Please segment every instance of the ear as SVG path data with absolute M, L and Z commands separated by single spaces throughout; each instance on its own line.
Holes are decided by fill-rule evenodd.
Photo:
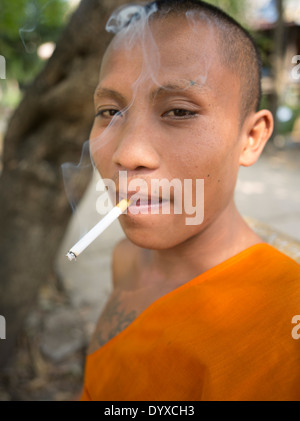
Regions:
M 247 117 L 243 125 L 242 131 L 243 133 L 243 144 L 241 153 L 240 158 L 240 165 L 245 166 L 251 166 L 256 162 L 265 146 L 273 131 L 274 124 L 272 115 L 270 111 L 266 110 L 261 110 Z

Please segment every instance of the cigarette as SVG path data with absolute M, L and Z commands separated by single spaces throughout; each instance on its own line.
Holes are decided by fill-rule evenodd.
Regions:
M 107 228 L 127 209 L 130 204 L 130 200 L 123 199 L 100 221 L 85 235 L 70 249 L 66 256 L 70 261 L 75 260 L 103 231 Z

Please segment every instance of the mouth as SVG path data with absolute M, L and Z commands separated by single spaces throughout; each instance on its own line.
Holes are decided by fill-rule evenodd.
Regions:
M 119 200 L 125 199 L 129 199 L 131 203 L 130 204 L 127 210 L 127 213 L 135 215 L 138 214 L 159 214 L 165 205 L 170 204 L 170 200 L 159 196 L 144 195 L 139 192 L 129 192 L 125 193 L 121 192 L 117 192 Z

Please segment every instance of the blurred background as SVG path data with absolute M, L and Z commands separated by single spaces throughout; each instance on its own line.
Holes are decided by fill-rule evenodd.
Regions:
M 86 347 L 95 323 L 111 289 L 111 250 L 123 235 L 117 221 L 74 263 L 67 262 L 65 254 L 83 232 L 100 219 L 94 206 L 100 191 L 97 175 L 93 173 L 84 144 L 88 138 L 93 118 L 93 91 L 96 85 L 101 58 L 111 36 L 105 32 L 105 24 L 113 9 L 129 1 L 115 0 L 1 0 L 0 9 L 0 313 L 6 320 L 5 339 L 0 339 L 0 400 L 68 400 L 76 398 L 81 388 Z M 259 160 L 253 167 L 241 169 L 236 188 L 236 203 L 245 218 L 262 237 L 300 262 L 300 193 L 299 189 L 300 149 L 300 0 L 211 0 L 212 4 L 219 6 L 238 20 L 250 31 L 260 47 L 263 63 L 263 97 L 261 106 L 269 108 L 275 117 L 275 131 Z

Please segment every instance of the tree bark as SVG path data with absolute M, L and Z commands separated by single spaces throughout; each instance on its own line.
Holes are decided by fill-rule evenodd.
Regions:
M 6 318 L 6 340 L 0 341 L 0 365 L 4 364 L 11 353 L 25 317 L 34 305 L 40 286 L 47 282 L 53 269 L 53 261 L 71 214 L 71 209 L 65 194 L 61 172 L 61 164 L 65 162 L 79 162 L 83 142 L 88 139 L 93 117 L 93 91 L 97 83 L 101 58 L 111 37 L 105 30 L 105 23 L 112 11 L 127 0 L 83 0 L 71 18 L 63 33 L 54 53 L 41 73 L 27 90 L 22 101 L 11 118 L 4 141 L 3 170 L 0 180 L 0 280 L 1 284 L 0 305 L 0 314 Z M 77 182 L 78 201 L 87 186 L 91 173 L 87 171 Z

